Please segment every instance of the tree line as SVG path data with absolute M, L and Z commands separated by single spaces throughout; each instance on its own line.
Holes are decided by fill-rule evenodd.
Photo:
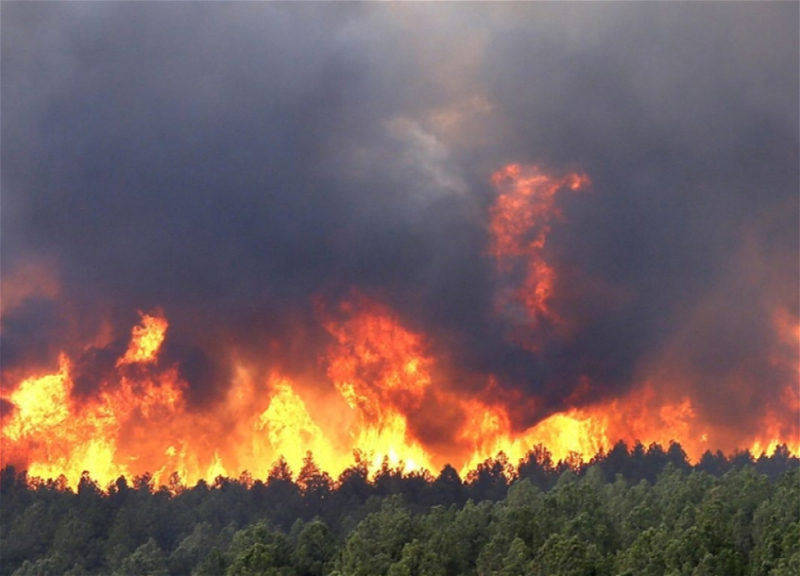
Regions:
M 0 576 L 90 575 L 135 576 L 238 576 L 261 575 L 304 576 L 461 576 L 549 576 L 800 575 L 800 461 L 782 445 L 769 455 L 707 453 L 692 466 L 678 443 L 667 447 L 620 444 L 584 463 L 576 455 L 555 463 L 546 448 L 537 446 L 514 467 L 503 454 L 484 462 L 464 478 L 448 465 L 436 477 L 425 471 L 407 473 L 386 463 L 371 474 L 364 457 L 356 453 L 353 465 L 334 480 L 317 466 L 310 452 L 296 477 L 283 459 L 277 460 L 265 481 L 244 474 L 235 479 L 220 477 L 188 487 L 174 474 L 167 486 L 156 487 L 149 475 L 119 479 L 103 489 L 86 472 L 73 491 L 63 479 L 35 480 L 9 466 L 0 472 Z

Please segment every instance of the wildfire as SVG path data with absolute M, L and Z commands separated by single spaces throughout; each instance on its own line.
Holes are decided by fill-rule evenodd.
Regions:
M 323 456 L 333 453 L 333 448 L 318 425 L 312 420 L 303 401 L 294 390 L 290 381 L 275 377 L 270 384 L 273 394 L 268 407 L 258 418 L 254 427 L 258 433 L 266 433 L 268 444 L 273 450 L 283 456 L 291 463 L 301 462 L 307 451 Z
M 74 485 L 85 470 L 103 484 L 119 476 L 151 472 L 157 482 L 166 483 L 173 471 L 188 482 L 214 479 L 217 475 L 236 476 L 245 469 L 263 478 L 272 463 L 282 455 L 294 470 L 299 470 L 309 449 L 322 467 L 335 475 L 351 464 L 354 449 L 366 455 L 373 470 L 385 462 L 411 471 L 450 461 L 451 455 L 439 453 L 414 437 L 408 419 L 425 400 L 426 391 L 437 390 L 438 397 L 465 416 L 454 436 L 454 454 L 463 454 L 455 463 L 464 475 L 482 462 L 504 451 L 511 462 L 521 459 L 536 444 L 546 445 L 556 460 L 592 456 L 601 450 L 608 451 L 618 440 L 667 443 L 676 439 L 694 460 L 709 448 L 709 434 L 697 417 L 688 396 L 669 403 L 660 399 L 650 383 L 621 398 L 553 414 L 528 429 L 515 430 L 506 406 L 486 398 L 486 391 L 476 396 L 459 396 L 457 391 L 441 389 L 431 376 L 435 359 L 427 354 L 424 337 L 405 328 L 388 308 L 359 296 L 342 305 L 344 319 L 323 322 L 333 339 L 324 362 L 328 375 L 351 418 L 344 437 L 323 420 L 315 417 L 293 381 L 275 373 L 262 383 L 254 381 L 246 368 L 240 366 L 225 400 L 208 413 L 192 413 L 186 409 L 185 386 L 174 367 L 126 374 L 126 359 L 136 349 L 137 358 L 153 359 L 158 352 L 157 346 L 140 355 L 141 342 L 163 342 L 167 323 L 163 316 L 143 314 L 141 324 L 133 329 L 130 347 L 117 364 L 117 375 L 93 399 L 74 401 L 70 359 L 63 355 L 56 373 L 26 379 L 7 398 L 15 409 L 3 422 L 4 462 L 25 462 L 31 476 L 54 477 L 62 474 Z M 757 452 L 788 442 L 792 451 L 799 451 L 786 429 L 773 423 L 749 447 Z M 787 387 L 787 402 L 797 407 L 798 399 Z
M 94 435 L 103 417 L 102 409 L 85 419 L 74 417 L 75 408 L 71 402 L 72 381 L 69 373 L 70 367 L 69 360 L 62 355 L 58 372 L 40 377 L 33 377 L 22 382 L 17 390 L 10 395 L 9 399 L 15 406 L 13 417 L 3 427 L 4 456 L 22 457 L 29 462 L 29 474 L 46 478 L 56 478 L 62 474 L 76 482 L 83 470 L 91 470 L 96 475 L 104 478 L 126 472 L 126 468 L 112 465 L 113 455 L 113 445 L 102 435 Z
M 49 428 L 63 424 L 69 417 L 68 401 L 71 390 L 71 381 L 69 377 L 69 361 L 63 354 L 59 360 L 59 372 L 38 378 L 30 378 L 22 382 L 9 398 L 16 408 L 15 418 L 3 427 L 3 435 L 13 441 L 18 441 L 27 436 L 36 435 Z
M 337 342 L 330 350 L 327 373 L 348 404 L 357 414 L 357 421 L 350 432 L 356 448 L 372 457 L 373 465 L 379 465 L 385 457 L 394 467 L 402 460 L 407 471 L 421 466 L 430 468 L 430 458 L 422 447 L 409 435 L 405 413 L 419 408 L 426 390 L 432 383 L 429 369 L 433 360 L 425 355 L 422 337 L 404 329 L 388 310 L 361 297 L 356 297 L 354 302 L 346 302 L 341 310 L 350 313 L 351 317 L 343 322 L 326 322 L 324 326 Z M 355 306 L 360 310 L 352 315 Z
M 130 344 L 124 356 L 118 360 L 117 366 L 133 363 L 155 362 L 158 352 L 164 340 L 168 324 L 161 310 L 152 315 L 140 313 L 142 321 L 141 325 L 134 327 Z
M 449 462 L 465 474 L 501 451 L 514 463 L 541 443 L 560 461 L 610 450 L 618 441 L 667 444 L 676 440 L 695 461 L 708 449 L 742 447 L 758 453 L 786 442 L 793 453 L 800 452 L 797 417 L 800 407 L 798 356 L 800 325 L 790 311 L 781 307 L 773 317 L 777 343 L 772 361 L 789 375 L 780 402 L 765 415 L 758 435 L 746 438 L 741 446 L 730 446 L 722 433 L 705 421 L 690 392 L 676 394 L 669 391 L 691 390 L 652 376 L 631 383 L 626 393 L 589 402 L 582 399 L 593 384 L 587 377 L 562 406 L 526 428 L 513 420 L 521 411 L 489 373 L 483 390 L 465 390 L 449 380 L 444 363 L 432 353 L 430 337 L 411 328 L 395 311 L 375 297 L 354 291 L 346 299 L 317 305 L 317 320 L 328 343 L 320 350 L 318 382 L 273 367 L 252 365 L 228 349 L 232 377 L 215 402 L 207 407 L 189 406 L 189 384 L 182 379 L 179 365 L 169 365 L 159 355 L 170 325 L 163 311 L 140 312 L 141 322 L 132 329 L 128 347 L 92 391 L 76 394 L 73 373 L 77 358 L 62 354 L 55 372 L 22 379 L 2 399 L 12 406 L 2 418 L 2 464 L 12 463 L 28 469 L 30 475 L 53 479 L 63 474 L 73 486 L 86 470 L 104 486 L 121 475 L 152 473 L 155 483 L 166 484 L 175 472 L 186 483 L 248 473 L 263 478 L 281 456 L 297 473 L 310 450 L 320 468 L 335 476 L 351 465 L 356 450 L 375 471 L 385 462 L 402 470 L 436 469 Z M 489 213 L 490 254 L 496 261 L 500 286 L 500 313 L 521 319 L 526 349 L 535 350 L 536 334 L 564 321 L 552 305 L 558 286 L 558 271 L 549 264 L 544 249 L 553 222 L 562 217 L 555 198 L 563 191 L 578 191 L 589 185 L 587 176 L 575 173 L 557 176 L 536 167 L 509 165 L 491 177 L 499 194 Z M 440 408 L 447 411 L 451 428 L 435 440 L 423 438 L 418 422 Z M 525 399 L 524 409 L 539 412 L 546 407 L 533 395 Z
M 589 184 L 588 176 L 572 172 L 562 177 L 549 174 L 536 166 L 523 166 L 515 164 L 507 166 L 493 174 L 492 181 L 499 194 L 490 210 L 490 241 L 489 254 L 495 257 L 502 284 L 512 286 L 503 289 L 498 300 L 498 308 L 501 313 L 513 320 L 520 315 L 519 309 L 529 330 L 539 328 L 543 320 L 560 325 L 564 320 L 551 308 L 551 301 L 556 289 L 556 270 L 545 260 L 544 249 L 553 221 L 564 217 L 556 203 L 556 195 L 563 190 L 579 191 Z
M 778 345 L 771 358 L 772 364 L 782 367 L 789 376 L 787 385 L 780 392 L 780 405 L 769 410 L 761 425 L 767 432 L 764 439 L 755 441 L 750 449 L 755 452 L 772 452 L 778 444 L 785 442 L 793 453 L 800 453 L 800 433 L 797 428 L 798 422 L 798 410 L 800 406 L 800 321 L 785 308 L 778 308 L 773 315 L 773 326 L 778 338 Z
M 132 375 L 120 373 L 117 381 L 105 383 L 97 395 L 83 402 L 74 401 L 70 359 L 61 355 L 58 373 L 26 379 L 8 398 L 15 410 L 3 423 L 4 461 L 20 459 L 28 463 L 29 473 L 34 476 L 55 478 L 62 474 L 71 482 L 76 482 L 84 471 L 88 471 L 96 478 L 108 482 L 121 475 L 131 473 L 129 465 L 135 458 L 121 458 L 120 450 L 125 444 L 127 434 L 140 435 L 145 426 L 158 426 L 182 408 L 182 391 L 175 369 L 156 374 Z M 137 361 L 153 361 L 158 346 L 148 351 L 145 343 L 156 342 L 160 346 L 167 323 L 163 317 L 142 315 L 142 324 L 134 328 L 131 344 L 126 355 L 117 362 L 118 367 Z
M 692 458 L 696 459 L 708 448 L 693 441 L 692 427 L 696 422 L 689 398 L 684 398 L 676 403 L 666 403 L 653 407 L 653 389 L 647 386 L 625 397 L 583 408 L 575 408 L 553 414 L 526 430 L 514 432 L 505 408 L 500 405 L 493 406 L 475 402 L 469 404 L 470 421 L 461 434 L 474 448 L 472 455 L 463 468 L 463 472 L 473 469 L 480 463 L 502 451 L 513 461 L 523 458 L 532 446 L 539 444 L 546 446 L 556 460 L 567 460 L 573 457 L 587 459 L 602 451 L 608 452 L 620 439 L 631 445 L 638 441 L 647 444 L 657 442 L 665 445 L 671 440 L 678 440 Z

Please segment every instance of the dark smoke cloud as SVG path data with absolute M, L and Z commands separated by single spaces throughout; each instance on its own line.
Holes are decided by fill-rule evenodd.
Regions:
M 163 307 L 171 324 L 162 362 L 179 362 L 197 404 L 218 398 L 230 373 L 229 351 L 314 372 L 326 335 L 316 322 L 311 297 L 323 293 L 332 303 L 355 287 L 385 299 L 411 329 L 427 332 L 434 354 L 445 358 L 453 385 L 477 389 L 494 373 L 505 388 L 520 387 L 558 409 L 584 374 L 595 384 L 586 401 L 625 390 L 647 370 L 678 362 L 682 376 L 696 382 L 702 409 L 723 421 L 740 417 L 746 406 L 719 396 L 757 376 L 762 390 L 774 390 L 781 375 L 765 366 L 776 337 L 770 323 L 774 308 L 784 307 L 795 320 L 798 314 L 798 4 L 533 4 L 403 5 L 244 3 L 2 3 L 2 270 L 4 278 L 33 257 L 55 258 L 62 287 L 57 303 L 28 302 L 2 316 L 2 362 L 7 367 L 53 351 L 51 343 L 65 341 L 58 306 L 78 311 L 70 329 L 89 333 L 108 317 L 121 337 L 136 321 L 135 311 Z M 497 280 L 487 250 L 487 211 L 496 194 L 489 183 L 491 173 L 509 162 L 538 163 L 556 172 L 579 168 L 592 178 L 591 190 L 560 197 L 565 220 L 555 223 L 544 254 L 561 278 L 553 306 L 577 328 L 568 338 L 550 338 L 536 355 L 507 339 L 508 327 L 492 310 Z M 89 375 L 78 388 L 93 387 Z
M 4 314 L 0 326 L 2 330 L 2 339 L 0 339 L 0 355 L 4 372 L 13 372 L 28 367 L 35 369 L 41 369 L 56 362 L 59 352 L 63 351 L 67 343 L 68 327 L 55 301 L 39 298 L 28 298 L 17 307 Z
M 73 394 L 79 397 L 89 395 L 105 386 L 112 386 L 116 384 L 117 377 L 116 364 L 119 358 L 125 353 L 127 345 L 125 341 L 119 340 L 102 347 L 91 347 L 78 356 L 71 366 L 71 372 L 74 389 Z
M 5 418 L 5 417 L 13 415 L 15 407 L 12 403 L 0 397 L 0 418 Z

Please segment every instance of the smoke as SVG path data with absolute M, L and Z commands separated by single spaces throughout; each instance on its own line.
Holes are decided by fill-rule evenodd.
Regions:
M 523 428 L 564 407 L 616 397 L 647 379 L 661 378 L 665 394 L 690 394 L 703 419 L 734 428 L 780 404 L 781 389 L 796 376 L 773 358 L 796 354 L 782 346 L 773 321 L 779 308 L 798 324 L 798 5 L 792 4 L 439 5 L 94 3 L 2 4 L 2 286 L 31 261 L 47 261 L 60 287 L 43 295 L 34 289 L 3 312 L 0 352 L 6 390 L 14 384 L 7 374 L 24 367 L 55 366 L 62 349 L 79 354 L 74 394 L 89 394 L 108 378 L 140 311 L 162 307 L 171 324 L 159 364 L 178 365 L 191 407 L 201 409 L 221 399 L 232 378 L 232 358 L 243 359 L 268 374 L 273 367 L 331 389 L 320 355 L 333 341 L 322 325 L 319 302 L 332 309 L 355 289 L 395 311 L 407 330 L 424 335 L 437 387 L 454 392 L 537 399 L 536 409 L 513 407 L 514 425 Z M 579 194 L 561 194 L 541 256 L 556 273 L 550 305 L 571 329 L 547 333 L 534 351 L 512 336 L 515 321 L 495 310 L 500 281 L 489 250 L 489 214 L 498 194 L 490 175 L 510 163 L 534 164 L 558 174 L 579 170 L 593 183 Z M 448 424 L 461 418 L 432 398 L 412 424 L 426 442 L 448 441 Z M 487 393 L 490 375 L 499 388 Z

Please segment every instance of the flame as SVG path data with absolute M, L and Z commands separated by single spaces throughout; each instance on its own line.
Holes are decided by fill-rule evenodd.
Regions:
M 270 386 L 273 391 L 273 396 L 268 407 L 259 417 L 255 424 L 255 430 L 266 433 L 269 446 L 276 452 L 283 456 L 290 462 L 300 463 L 308 451 L 321 456 L 323 459 L 329 454 L 333 453 L 333 449 L 320 427 L 312 420 L 302 399 L 294 390 L 290 381 L 284 378 L 273 377 Z
M 124 355 L 117 360 L 113 377 L 103 384 L 95 396 L 74 401 L 69 359 L 63 354 L 58 372 L 24 381 L 6 398 L 15 408 L 3 423 L 2 433 L 5 461 L 24 461 L 31 476 L 54 477 L 64 474 L 68 484 L 76 484 L 85 470 L 103 485 L 122 475 L 151 473 L 155 482 L 166 483 L 174 471 L 188 482 L 211 481 L 219 475 L 235 476 L 244 469 L 264 478 L 273 462 L 283 456 L 293 470 L 299 470 L 309 449 L 320 467 L 338 474 L 351 464 L 354 449 L 368 456 L 374 470 L 384 462 L 407 471 L 431 466 L 430 456 L 410 433 L 404 411 L 418 407 L 431 381 L 429 371 L 432 359 L 424 355 L 422 337 L 404 329 L 387 309 L 364 299 L 342 305 L 351 316 L 340 322 L 329 321 L 324 325 L 334 339 L 325 365 L 341 401 L 341 409 L 350 411 L 346 433 L 332 429 L 340 423 L 313 417 L 297 383 L 275 372 L 264 382 L 257 381 L 248 367 L 237 363 L 234 379 L 223 402 L 208 413 L 188 410 L 185 395 L 187 384 L 179 378 L 177 367 L 156 367 L 155 363 L 169 324 L 161 311 L 141 315 L 141 323 L 133 328 L 130 343 Z
M 97 395 L 83 402 L 76 402 L 72 396 L 74 387 L 70 371 L 71 361 L 62 353 L 57 373 L 26 379 L 6 398 L 15 406 L 12 414 L 4 420 L 2 431 L 4 447 L 11 445 L 10 460 L 21 458 L 28 463 L 29 475 L 54 478 L 62 474 L 71 482 L 76 483 L 84 471 L 89 471 L 95 479 L 108 483 L 120 475 L 130 475 L 131 469 L 120 453 L 126 442 L 143 436 L 143 427 L 136 422 L 155 427 L 182 409 L 182 386 L 174 369 L 155 374 L 134 375 L 118 374 L 119 379 L 105 384 Z M 134 328 L 131 345 L 126 355 L 117 362 L 118 367 L 130 362 L 124 358 L 135 357 L 139 361 L 152 361 L 158 349 L 147 351 L 147 346 L 141 343 L 153 340 L 153 331 L 161 333 L 156 339 L 159 346 L 163 338 L 167 320 L 143 314 L 141 325 Z M 132 434 L 134 438 L 123 438 L 124 433 Z M 135 356 L 129 356 L 133 349 Z
M 766 432 L 763 438 L 754 440 L 750 448 L 752 453 L 772 452 L 779 444 L 786 443 L 792 453 L 800 453 L 800 423 L 797 418 L 800 411 L 800 319 L 786 308 L 778 307 L 773 314 L 773 327 L 777 337 L 777 345 L 771 357 L 772 364 L 783 368 L 789 376 L 787 385 L 780 391 L 780 406 L 770 407 L 761 424 Z
M 504 258 L 534 255 L 544 247 L 552 219 L 562 217 L 560 210 L 555 204 L 555 195 L 565 187 L 576 192 L 589 184 L 588 177 L 573 172 L 563 177 L 556 177 L 546 173 L 536 166 L 524 166 L 513 164 L 505 167 L 492 175 L 491 180 L 498 191 L 499 195 L 490 210 L 490 225 L 491 243 L 489 252 L 499 260 L 501 266 L 508 265 Z
M 69 359 L 62 354 L 59 361 L 59 369 L 57 373 L 26 379 L 8 398 L 16 407 L 11 421 L 3 426 L 2 434 L 5 447 L 12 446 L 11 456 L 22 455 L 30 462 L 29 475 L 55 479 L 62 474 L 77 482 L 83 470 L 90 470 L 98 477 L 106 478 L 125 473 L 125 468 L 112 465 L 114 447 L 103 432 L 109 422 L 107 413 L 101 410 L 85 419 L 75 418 L 70 396 L 72 389 Z
M 402 457 L 405 470 L 409 471 L 419 467 L 430 467 L 430 457 L 410 435 L 405 413 L 419 408 L 426 390 L 432 383 L 429 371 L 433 360 L 424 354 L 424 344 L 420 336 L 403 328 L 389 310 L 361 296 L 355 296 L 354 301 L 343 304 L 342 311 L 351 315 L 348 319 L 339 323 L 328 321 L 324 325 L 336 342 L 329 352 L 327 373 L 351 409 L 356 412 L 356 419 L 349 433 L 355 446 L 365 454 L 372 457 L 373 466 L 377 466 L 386 458 L 391 466 L 399 466 Z
M 39 434 L 46 429 L 61 425 L 69 418 L 68 400 L 71 389 L 71 382 L 69 378 L 69 359 L 62 354 L 59 360 L 59 372 L 37 378 L 33 377 L 22 382 L 17 389 L 10 395 L 9 399 L 16 407 L 15 418 L 7 425 L 3 427 L 3 435 L 12 441 L 16 441 L 30 435 Z
M 491 180 L 499 194 L 490 210 L 489 234 L 490 238 L 489 254 L 495 258 L 501 281 L 512 286 L 501 291 L 497 306 L 500 313 L 514 320 L 521 314 L 515 311 L 520 308 L 524 324 L 530 329 L 539 327 L 544 319 L 553 324 L 563 324 L 563 318 L 552 309 L 551 302 L 554 295 L 557 276 L 553 267 L 545 259 L 544 248 L 554 220 L 563 218 L 560 208 L 556 205 L 556 195 L 563 190 L 579 191 L 589 185 L 589 180 L 586 175 L 575 173 L 558 176 L 546 172 L 536 166 L 526 166 L 511 164 L 493 174 Z
M 786 443 L 791 453 L 800 453 L 800 389 L 800 323 L 795 312 L 779 307 L 772 316 L 776 338 L 770 360 L 787 379 L 779 401 L 761 416 L 759 432 L 730 443 L 725 430 L 707 423 L 689 384 L 650 374 L 630 383 L 628 391 L 611 398 L 594 398 L 590 379 L 586 376 L 558 410 L 545 412 L 545 402 L 533 395 L 520 399 L 503 390 L 496 377 L 487 373 L 483 390 L 463 389 L 449 379 L 445 362 L 433 355 L 430 339 L 404 322 L 396 312 L 373 296 L 352 292 L 346 299 L 327 306 L 317 301 L 317 319 L 328 340 L 320 357 L 317 376 L 299 376 L 270 365 L 255 365 L 239 356 L 235 348 L 218 351 L 229 356 L 232 375 L 217 399 L 207 406 L 193 405 L 188 383 L 183 380 L 179 368 L 158 358 L 170 325 L 162 309 L 140 314 L 140 323 L 132 328 L 128 347 L 91 393 L 76 393 L 73 372 L 78 363 L 63 352 L 53 373 L 23 378 L 2 399 L 13 407 L 2 416 L 2 464 L 13 463 L 28 469 L 30 475 L 53 479 L 63 474 L 67 484 L 76 485 L 85 470 L 104 486 L 121 476 L 151 473 L 154 483 L 174 485 L 174 474 L 188 484 L 248 472 L 253 477 L 266 477 L 275 461 L 283 457 L 293 471 L 301 470 L 311 450 L 317 465 L 335 477 L 353 463 L 354 452 L 375 471 L 385 463 L 408 472 L 451 464 L 465 474 L 502 451 L 512 463 L 525 457 L 534 446 L 544 444 L 557 460 L 573 462 L 611 449 L 618 441 L 667 444 L 677 440 L 692 460 L 698 460 L 707 449 L 749 448 L 755 455 Z M 545 246 L 554 221 L 563 217 L 555 200 L 562 191 L 582 191 L 590 181 L 578 172 L 558 176 L 534 166 L 509 165 L 491 177 L 499 194 L 490 210 L 488 253 L 495 259 L 500 283 L 499 311 L 522 329 L 512 335 L 534 351 L 538 336 L 565 321 L 556 305 L 559 272 L 548 262 Z M 446 411 L 450 428 L 434 439 L 423 437 L 419 420 L 440 409 Z M 107 335 L 86 343 L 85 349 L 110 343 L 111 325 L 106 325 Z M 37 293 L 25 277 L 17 282 L 21 293 Z M 538 414 L 531 426 L 521 426 L 520 419 Z
M 693 440 L 696 417 L 689 398 L 685 397 L 676 402 L 653 406 L 654 394 L 652 387 L 646 386 L 622 398 L 582 408 L 575 408 L 553 414 L 528 429 L 514 433 L 506 409 L 501 405 L 488 405 L 474 402 L 468 407 L 471 418 L 462 435 L 473 443 L 474 452 L 462 469 L 463 474 L 502 451 L 513 462 L 523 458 L 534 445 L 544 445 L 551 453 L 555 461 L 586 460 L 601 452 L 608 452 L 620 439 L 631 446 L 638 442 L 645 444 L 659 443 L 665 446 L 671 441 L 678 441 L 692 460 L 698 460 L 708 446 Z
M 255 477 L 266 477 L 273 462 L 283 455 L 292 470 L 299 471 L 309 449 L 320 467 L 336 475 L 352 464 L 352 453 L 359 450 L 374 471 L 384 463 L 406 470 L 434 469 L 433 464 L 454 463 L 464 475 L 481 463 L 503 451 L 510 463 L 520 460 L 538 443 L 548 447 L 555 460 L 573 461 L 610 450 L 617 441 L 652 443 L 679 442 L 693 461 L 720 443 L 720 433 L 703 423 L 689 395 L 671 399 L 663 397 L 670 383 L 646 380 L 620 397 L 553 413 L 527 429 L 517 429 L 492 377 L 484 390 L 468 394 L 433 380 L 436 359 L 429 354 L 425 337 L 406 328 L 391 309 L 357 294 L 322 321 L 332 340 L 322 361 L 340 405 L 315 406 L 301 384 L 275 371 L 262 381 L 252 375 L 258 372 L 239 362 L 225 398 L 206 412 L 187 409 L 186 386 L 175 366 L 159 367 L 154 364 L 168 324 L 162 314 L 142 314 L 142 322 L 132 330 L 131 344 L 116 364 L 115 374 L 91 398 L 74 398 L 70 359 L 62 354 L 57 372 L 24 380 L 6 398 L 15 408 L 3 417 L 3 462 L 24 462 L 30 475 L 53 479 L 63 474 L 68 484 L 76 484 L 85 470 L 103 485 L 122 475 L 151 473 L 154 481 L 166 485 L 175 471 L 186 482 L 211 481 L 219 475 L 234 477 L 246 469 Z M 454 431 L 450 448 L 427 445 L 415 435 L 408 419 L 431 400 L 461 413 L 461 425 Z M 757 454 L 787 443 L 792 454 L 800 451 L 795 429 L 778 406 L 774 414 L 767 415 L 761 433 L 743 446 Z M 800 402 L 796 388 L 787 386 L 783 398 L 788 413 L 797 413 Z M 782 315 L 776 326 L 796 340 L 797 328 Z M 794 344 L 781 336 L 781 345 L 796 355 Z M 326 414 L 342 411 L 345 417 L 325 418 Z M 142 369 L 131 370 L 130 364 L 142 365 Z M 579 402 L 579 393 L 570 401 Z
M 153 315 L 140 313 L 142 324 L 133 328 L 130 344 L 124 356 L 118 360 L 117 366 L 133 363 L 144 363 L 156 361 L 158 352 L 164 340 L 168 324 L 161 311 L 156 311 Z

